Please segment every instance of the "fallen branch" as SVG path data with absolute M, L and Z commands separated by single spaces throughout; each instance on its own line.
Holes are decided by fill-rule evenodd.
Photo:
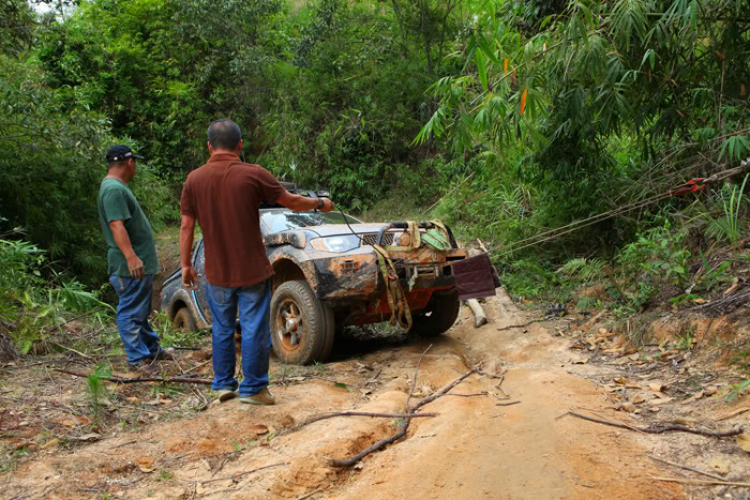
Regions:
M 575 417 L 593 422 L 620 428 L 646 433 L 659 434 L 667 432 L 676 431 L 689 433 L 711 437 L 729 437 L 738 435 L 743 432 L 741 428 L 738 428 L 726 431 L 715 431 L 700 429 L 694 429 L 681 425 L 672 424 L 664 426 L 658 426 L 658 424 L 643 428 L 636 427 L 621 423 L 604 420 L 570 411 L 560 417 L 567 415 L 571 415 Z
M 409 426 L 410 419 L 405 419 L 399 428 L 398 432 L 394 435 L 390 437 L 377 442 L 356 455 L 343 459 L 330 461 L 330 465 L 337 467 L 349 467 L 355 464 L 368 455 L 386 446 L 399 440 L 405 436 Z
M 51 341 L 52 344 L 64 350 L 75 353 L 81 357 L 90 361 L 93 361 L 93 358 L 74 349 L 65 346 L 56 342 Z
M 286 462 L 280 462 L 278 463 L 272 464 L 264 466 L 230 476 L 203 481 L 200 481 L 200 484 L 207 484 L 220 481 L 227 480 L 231 480 L 236 483 L 244 476 L 263 470 L 280 466 L 289 464 Z
M 416 366 L 412 384 L 411 388 L 406 400 L 405 407 L 405 413 L 412 413 L 409 408 L 410 408 L 409 403 L 414 391 L 416 387 L 418 372 L 420 368 L 422 360 L 426 354 L 431 348 L 433 344 L 430 344 L 424 351 L 421 355 Z
M 456 386 L 473 373 L 476 373 L 476 368 L 471 370 L 433 394 L 424 398 L 418 402 L 412 407 L 409 403 L 415 389 L 419 369 L 422 359 L 431 346 L 431 344 L 422 354 L 417 364 L 414 375 L 411 389 L 407 397 L 405 405 L 405 417 L 396 434 L 387 438 L 381 440 L 355 455 L 344 459 L 338 459 L 330 460 L 329 464 L 334 467 L 349 467 L 355 464 L 368 455 L 385 447 L 405 437 L 407 433 L 411 419 L 416 417 L 413 414 L 420 408 L 440 397 L 445 395 Z
M 317 488 L 319 489 L 314 490 L 311 492 L 297 498 L 296 500 L 306 500 L 306 499 L 311 497 L 314 495 L 323 491 L 321 488 Z
M 515 400 L 517 401 L 505 402 L 497 403 L 496 406 L 510 406 L 518 404 L 522 403 L 521 402 L 520 400 Z
M 750 487 L 750 483 L 739 482 L 717 481 L 688 480 L 676 478 L 669 478 L 657 477 L 651 476 L 652 479 L 660 481 L 680 483 L 683 484 L 708 486 L 712 485 L 729 486 Z
M 749 410 L 750 410 L 750 407 L 743 407 L 717 418 L 716 421 L 721 421 L 729 419 L 741 414 Z
M 184 371 L 183 374 L 184 375 L 193 371 L 197 370 L 197 369 L 206 365 L 210 363 L 212 363 L 213 360 L 209 360 L 205 362 L 194 366 Z
M 416 410 L 445 395 L 451 390 L 465 379 L 476 372 L 476 369 L 472 369 L 457 379 L 431 395 L 426 397 L 418 402 L 413 408 L 407 409 L 410 412 L 416 411 Z
M 502 387 L 507 369 L 505 369 L 502 373 L 498 375 L 494 375 L 486 372 L 481 369 L 481 364 L 476 367 L 476 373 L 481 376 L 485 376 L 491 378 L 497 379 L 499 380 L 495 388 L 502 392 L 504 397 L 499 399 L 510 399 L 510 396 Z
M 532 324 L 537 322 L 541 322 L 545 321 L 545 318 L 541 318 L 533 320 L 532 320 L 524 324 L 516 325 L 512 325 L 496 329 L 498 330 L 496 331 L 502 331 L 517 328 L 525 328 Z
M 725 478 L 697 469 L 687 466 L 672 462 L 650 455 L 645 455 L 649 458 L 655 461 L 659 462 L 675 467 L 685 470 L 689 471 L 719 480 L 724 482 Z
M 327 413 L 314 416 L 302 423 L 301 423 L 299 427 L 303 427 L 319 421 L 331 418 L 343 416 L 351 416 L 377 418 L 416 418 L 433 417 L 439 415 L 438 413 L 404 413 L 400 414 L 392 413 L 374 413 L 350 411 Z
M 173 383 L 186 383 L 210 385 L 213 381 L 204 379 L 185 378 L 175 377 L 170 378 L 158 377 L 138 377 L 132 378 L 110 377 L 97 377 L 102 380 L 122 384 L 150 382 Z M 61 369 L 55 369 L 54 371 L 78 377 L 87 378 L 92 375 Z

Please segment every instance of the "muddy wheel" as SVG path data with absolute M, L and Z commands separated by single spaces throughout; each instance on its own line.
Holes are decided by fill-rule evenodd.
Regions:
M 457 292 L 454 290 L 447 293 L 437 293 L 433 295 L 424 311 L 414 316 L 413 321 L 413 325 L 410 332 L 416 333 L 423 337 L 435 337 L 445 332 L 451 328 L 455 322 L 460 311 L 460 303 Z
M 315 362 L 324 362 L 331 351 L 334 334 L 334 323 L 332 311 L 318 301 L 309 285 L 304 281 L 288 281 L 279 286 L 273 294 L 270 313 L 272 342 L 275 353 L 285 362 L 305 365 Z
M 179 330 L 190 332 L 196 332 L 198 328 L 187 307 L 181 307 L 175 315 L 172 321 L 173 327 Z

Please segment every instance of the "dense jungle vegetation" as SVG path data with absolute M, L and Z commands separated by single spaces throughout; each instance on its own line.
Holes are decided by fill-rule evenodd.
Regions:
M 0 312 L 14 324 L 17 301 L 36 307 L 54 300 L 96 300 L 96 290 L 105 282 L 105 253 L 96 215 L 96 193 L 105 169 L 105 147 L 123 141 L 146 156 L 133 188 L 155 227 L 176 223 L 181 180 L 206 159 L 206 127 L 214 118 L 229 117 L 240 123 L 246 137 L 245 160 L 262 164 L 277 176 L 310 187 L 328 187 L 335 202 L 350 211 L 387 217 L 440 218 L 452 225 L 465 242 L 479 237 L 490 251 L 510 292 L 517 296 L 569 298 L 573 286 L 607 278 L 612 285 L 605 296 L 623 316 L 640 311 L 667 288 L 678 304 L 731 281 L 732 260 L 711 261 L 714 249 L 732 245 L 747 262 L 741 247 L 748 235 L 745 173 L 712 184 L 702 192 L 681 197 L 659 197 L 678 184 L 738 167 L 750 154 L 750 0 L 126 0 L 0 0 L 0 304 Z M 568 232 L 568 225 L 610 211 L 613 217 L 599 219 Z

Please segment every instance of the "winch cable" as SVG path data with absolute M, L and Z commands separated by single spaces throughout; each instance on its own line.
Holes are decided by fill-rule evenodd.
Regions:
M 338 209 L 341 214 L 343 218 L 345 223 L 353 235 L 354 235 L 359 239 L 361 243 L 364 243 L 364 238 L 360 237 L 358 233 L 356 233 L 349 223 L 348 220 L 347 216 L 344 214 L 343 209 Z
M 344 221 L 347 226 L 353 235 L 355 236 L 359 239 L 361 244 L 363 244 L 367 245 L 362 237 L 353 229 L 349 223 L 347 218 L 342 209 L 338 209 L 344 219 Z M 391 259 L 394 260 L 398 261 L 402 261 L 405 259 Z
M 719 172 L 706 179 L 694 179 L 665 193 L 657 195 L 605 212 L 577 221 L 561 227 L 552 229 L 510 244 L 504 248 L 499 248 L 501 256 L 526 248 L 552 240 L 577 230 L 625 213 L 642 208 L 667 198 L 683 194 L 679 189 L 687 189 L 687 192 L 697 192 L 703 189 L 707 184 L 717 182 L 748 169 L 750 165 L 750 160 L 746 160 L 738 167 Z

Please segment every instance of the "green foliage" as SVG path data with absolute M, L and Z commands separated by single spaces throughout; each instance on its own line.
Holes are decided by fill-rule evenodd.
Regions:
M 54 275 L 49 279 L 44 279 L 42 271 L 47 264 L 45 254 L 35 245 L 22 241 L 0 240 L 0 262 L 4 262 L 0 269 L 0 316 L 4 323 L 12 325 L 12 335 L 19 351 L 23 354 L 29 353 L 36 344 L 46 339 L 48 331 L 58 328 L 65 320 L 65 315 L 85 313 L 105 317 L 112 307 L 100 301 L 98 294 L 87 291 L 79 282 L 61 275 Z
M 732 385 L 730 391 L 727 395 L 726 400 L 729 404 L 739 397 L 743 396 L 748 387 L 750 387 L 750 380 L 745 380 L 745 381 Z
M 210 339 L 210 334 L 203 331 L 191 332 L 187 330 L 182 330 L 174 328 L 168 314 L 164 311 L 158 311 L 153 319 L 151 320 L 151 324 L 161 340 L 162 347 L 194 347 L 200 345 Z
M 104 365 L 98 365 L 95 369 L 93 374 L 87 377 L 87 393 L 88 401 L 92 416 L 92 420 L 96 426 L 100 421 L 102 407 L 107 396 L 107 391 L 102 379 L 111 376 L 111 367 Z
M 603 275 L 604 263 L 599 259 L 574 258 L 565 263 L 562 267 L 557 270 L 557 274 L 563 274 L 580 282 L 586 284 L 595 281 L 601 280 Z
M 179 218 L 176 196 L 186 172 L 206 161 L 205 130 L 211 119 L 230 117 L 245 131 L 244 159 L 266 165 L 277 177 L 311 187 L 328 187 L 337 205 L 363 212 L 385 199 L 398 202 L 376 216 L 443 218 L 463 241 L 480 238 L 489 248 L 512 294 L 540 298 L 557 286 L 561 299 L 577 286 L 595 281 L 613 260 L 623 268 L 610 289 L 623 313 L 644 307 L 662 288 L 687 285 L 689 252 L 685 229 L 664 228 L 689 202 L 671 199 L 658 208 L 647 205 L 518 250 L 530 237 L 597 214 L 615 211 L 665 193 L 691 176 L 705 176 L 737 164 L 749 153 L 747 92 L 750 34 L 738 0 L 706 2 L 663 0 L 480 2 L 465 0 L 317 1 L 288 3 L 283 0 L 85 0 L 71 15 L 35 19 L 26 2 L 7 0 L 0 25 L 0 69 L 0 216 L 0 231 L 25 226 L 29 241 L 46 250 L 56 269 L 70 270 L 85 284 L 102 282 L 105 254 L 96 218 L 96 187 L 104 173 L 103 150 L 117 140 L 133 145 L 151 160 L 140 168 L 132 188 L 154 225 Z M 701 217 L 707 238 L 734 243 L 747 233 L 744 186 L 725 187 Z M 65 294 L 72 308 L 85 307 L 86 290 L 62 285 L 46 261 L 37 278 L 54 282 L 55 293 L 36 296 L 34 303 L 52 303 Z M 725 270 L 708 272 L 695 286 L 712 288 L 727 276 Z M 163 336 L 175 343 L 198 341 L 169 332 L 165 320 Z
M 639 236 L 635 242 L 625 246 L 617 258 L 623 274 L 637 281 L 645 278 L 658 279 L 663 279 L 674 284 L 684 284 L 687 277 L 687 265 L 690 253 L 683 243 L 687 235 L 686 231 L 676 231 L 667 223 L 663 226 L 652 229 Z
M 705 231 L 706 235 L 720 242 L 725 241 L 734 245 L 738 243 L 746 233 L 746 222 L 744 218 L 740 217 L 742 208 L 747 209 L 747 198 L 744 194 L 746 185 L 750 174 L 744 178 L 741 186 L 725 184 L 721 189 L 716 203 L 721 209 L 721 213 L 715 217 L 707 212 L 702 215 L 708 224 Z
M 475 15 L 467 20 L 470 33 L 454 55 L 464 63 L 462 72 L 437 79 L 430 91 L 440 103 L 417 137 L 417 143 L 431 142 L 467 157 L 495 158 L 505 156 L 507 150 L 521 149 L 520 158 L 506 163 L 516 171 L 509 185 L 523 184 L 539 193 L 535 221 L 523 221 L 532 228 L 556 227 L 663 193 L 693 172 L 718 171 L 725 165 L 706 166 L 706 159 L 735 163 L 748 153 L 747 129 L 748 111 L 745 86 L 750 68 L 744 63 L 750 50 L 750 37 L 736 0 L 727 0 L 705 3 L 658 0 L 620 0 L 612 2 L 567 2 L 567 7 L 548 5 L 550 16 L 540 20 L 541 7 L 536 3 L 471 4 Z M 644 221 L 621 219 L 606 229 L 602 223 L 568 237 L 580 239 L 579 248 L 599 239 L 597 247 L 623 243 L 633 236 L 635 225 L 649 222 L 647 213 Z M 561 255 L 570 248 L 567 241 L 557 242 Z M 506 243 L 518 240 L 512 233 L 503 237 Z M 494 175 L 508 177 L 496 167 Z M 481 218 L 488 225 L 498 220 Z
M 33 40 L 34 18 L 32 9 L 27 2 L 19 0 L 2 0 L 0 3 L 0 54 L 16 55 L 29 46 Z
M 70 270 L 88 284 L 100 283 L 106 275 L 106 253 L 98 220 L 97 203 L 98 184 L 106 174 L 104 155 L 107 147 L 117 142 L 109 133 L 109 122 L 104 117 L 81 108 L 70 110 L 57 93 L 41 84 L 44 75 L 38 65 L 31 61 L 25 63 L 0 56 L 0 71 L 4 76 L 0 83 L 0 187 L 0 230 L 25 227 L 27 239 L 47 251 L 57 266 Z M 165 204 L 174 202 L 168 191 L 158 180 L 149 167 L 139 167 L 136 193 L 144 191 L 143 208 L 157 223 L 167 217 L 173 208 L 166 209 Z
M 750 151 L 750 139 L 743 135 L 735 135 L 726 139 L 722 144 L 719 156 L 721 158 L 725 156 L 730 160 L 737 162 L 745 158 Z
M 679 350 L 691 350 L 697 341 L 695 337 L 695 329 L 691 324 L 687 330 L 679 334 L 677 339 L 675 343 L 675 348 Z

